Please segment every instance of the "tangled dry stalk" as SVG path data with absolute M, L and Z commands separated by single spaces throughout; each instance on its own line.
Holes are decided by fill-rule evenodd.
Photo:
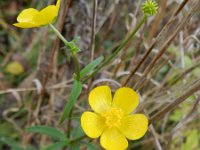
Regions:
M 131 142 L 129 148 L 142 149 L 180 149 L 197 148 L 199 143 L 200 135 L 198 128 L 200 124 L 199 118 L 200 114 L 199 104 L 200 98 L 200 35 L 199 21 L 200 17 L 199 11 L 200 5 L 200 0 L 185 0 L 181 2 L 174 0 L 160 0 L 158 14 L 148 19 L 143 26 L 137 33 L 133 40 L 129 41 L 117 57 L 115 57 L 93 73 L 88 75 L 84 80 L 83 90 L 71 114 L 71 118 L 67 120 L 64 124 L 59 124 L 59 117 L 63 110 L 69 96 L 73 81 L 73 74 L 75 66 L 73 61 L 67 62 L 68 53 L 58 38 L 46 27 L 40 29 L 18 30 L 11 25 L 14 21 L 14 17 L 17 10 L 27 5 L 32 6 L 36 6 L 39 1 L 29 2 L 23 0 L 22 2 L 14 1 L 4 1 L 0 2 L 0 72 L 0 149 L 9 149 L 6 142 L 2 139 L 6 137 L 19 142 L 23 146 L 31 145 L 37 148 L 48 144 L 53 141 L 45 135 L 39 136 L 32 133 L 27 133 L 24 128 L 35 125 L 49 125 L 60 129 L 65 132 L 69 136 L 77 137 L 75 130 L 81 134 L 79 123 L 79 119 L 82 112 L 88 109 L 87 102 L 88 94 L 91 89 L 98 85 L 110 85 L 114 92 L 119 86 L 128 86 L 133 88 L 139 92 L 142 101 L 137 112 L 143 112 L 148 115 L 150 121 L 149 132 L 141 141 Z M 136 1 L 130 0 L 110 0 L 112 1 L 100 0 L 89 1 L 83 0 L 64 0 L 62 4 L 57 26 L 58 30 L 69 40 L 79 36 L 78 44 L 82 51 L 77 55 L 82 68 L 96 58 L 102 55 L 107 58 L 117 50 L 121 43 L 135 27 L 142 15 L 140 10 L 141 0 Z M 25 74 L 16 77 L 4 72 L 5 65 L 14 60 L 16 60 L 22 63 L 25 69 Z M 71 141 L 76 144 L 80 141 L 90 141 L 86 136 L 79 136 Z M 86 149 L 87 145 L 82 144 L 78 144 L 82 149 Z M 38 7 L 45 5 L 42 1 Z M 98 144 L 94 140 L 92 144 Z M 197 143 L 190 141 L 197 141 Z

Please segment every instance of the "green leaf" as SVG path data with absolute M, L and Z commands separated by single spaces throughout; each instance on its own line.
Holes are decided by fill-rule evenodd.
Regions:
M 62 141 L 52 144 L 43 150 L 59 150 L 63 148 L 69 144 L 69 142 L 67 139 L 66 141 Z
M 61 117 L 60 122 L 61 123 L 63 123 L 66 118 L 69 117 L 70 113 L 78 98 L 82 90 L 82 83 L 76 80 L 74 80 L 73 86 L 67 103 L 65 106 L 64 111 Z
M 190 131 L 187 136 L 186 141 L 184 144 L 184 150 L 196 150 L 198 147 L 198 143 L 199 145 L 198 140 L 198 130 L 196 129 L 194 129 Z
M 189 56 L 185 55 L 184 58 L 185 67 L 189 67 L 192 66 L 193 62 L 191 58 Z
M 68 41 L 67 47 L 69 48 L 70 52 L 75 53 L 75 54 L 80 51 L 80 50 L 76 43 L 74 42 L 76 41 L 70 41 L 69 43 Z
M 82 141 L 80 141 L 81 146 L 82 145 L 84 145 L 90 150 L 98 150 L 100 149 L 96 146 L 94 144 Z
M 78 145 L 71 145 L 71 149 L 74 150 L 81 150 Z
M 30 127 L 26 129 L 28 132 L 33 132 L 47 135 L 53 138 L 57 138 L 61 140 L 67 139 L 66 138 L 65 134 L 60 131 L 57 129 L 52 127 L 46 126 L 32 126 L 34 127 Z
M 0 135 L 0 142 L 4 143 L 5 144 L 11 148 L 13 149 L 11 150 L 25 150 L 20 146 L 21 144 L 17 142 L 10 138 Z
M 183 116 L 183 112 L 179 109 L 178 109 L 174 110 L 174 111 L 170 117 L 170 120 L 175 122 L 179 122 L 177 121 L 181 120 L 182 116 Z
M 104 58 L 105 57 L 101 56 L 99 57 L 90 63 L 84 68 L 81 70 L 80 74 L 80 78 L 81 78 L 87 74 L 100 64 Z

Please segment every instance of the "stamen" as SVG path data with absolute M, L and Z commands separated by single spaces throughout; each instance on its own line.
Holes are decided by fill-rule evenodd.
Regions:
M 121 125 L 121 121 L 123 114 L 122 110 L 118 108 L 112 108 L 102 116 L 106 117 L 105 118 L 105 123 L 108 128 L 117 127 L 119 127 Z

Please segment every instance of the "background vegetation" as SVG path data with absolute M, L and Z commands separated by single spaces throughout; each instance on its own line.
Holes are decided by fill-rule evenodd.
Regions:
M 150 122 L 149 131 L 142 139 L 129 142 L 129 149 L 148 150 L 154 149 L 191 150 L 198 150 L 200 146 L 200 111 L 199 107 L 200 95 L 200 2 L 197 0 L 158 0 L 158 14 L 148 18 L 136 35 L 111 62 L 107 64 L 99 71 L 91 76 L 94 69 L 89 72 L 87 78 L 82 79 L 84 82 L 82 91 L 69 118 L 68 117 L 64 123 L 60 124 L 59 119 L 68 100 L 72 86 L 75 69 L 75 61 L 69 60 L 68 51 L 48 26 L 40 28 L 28 29 L 23 29 L 15 28 L 12 24 L 16 22 L 16 16 L 22 9 L 30 7 L 40 9 L 49 4 L 56 3 L 52 0 L 0 0 L 0 36 L 0 149 L 4 150 L 11 149 L 57 149 L 61 148 L 70 149 L 100 149 L 98 140 L 92 140 L 86 137 L 81 129 L 79 120 L 82 112 L 89 109 L 87 100 L 89 91 L 98 85 L 108 85 L 112 88 L 113 92 L 121 86 L 127 85 L 138 91 L 141 98 L 141 102 L 137 112 L 142 112 L 148 115 Z M 105 58 L 110 56 L 133 29 L 142 17 L 141 4 L 143 0 L 66 0 L 62 2 L 58 20 L 56 25 L 58 29 L 69 41 L 77 38 L 77 44 L 81 50 L 78 54 L 78 60 L 83 68 L 93 60 L 101 56 Z M 12 61 L 18 61 L 25 68 L 22 74 L 14 75 L 5 69 Z M 38 129 L 27 127 L 45 125 L 49 127 L 40 126 Z

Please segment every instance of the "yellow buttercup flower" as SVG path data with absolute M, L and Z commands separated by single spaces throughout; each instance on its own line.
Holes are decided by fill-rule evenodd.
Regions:
M 17 61 L 14 61 L 10 63 L 6 66 L 5 70 L 6 72 L 14 75 L 18 75 L 24 72 L 24 68 L 22 64 Z
M 57 17 L 60 5 L 60 0 L 57 0 L 57 1 L 56 5 L 50 5 L 39 11 L 33 8 L 29 8 L 22 11 L 17 18 L 18 23 L 13 24 L 14 26 L 22 28 L 28 28 L 39 27 L 53 22 L 55 18 L 56 17 Z
M 89 103 L 94 112 L 87 111 L 82 114 L 81 119 L 81 125 L 83 129 L 87 136 L 91 138 L 98 138 L 100 135 L 100 143 L 102 147 L 108 150 L 125 150 L 128 146 L 128 139 L 132 140 L 136 140 L 142 137 L 146 132 L 148 128 L 148 122 L 147 117 L 143 114 L 130 114 L 138 106 L 139 102 L 139 97 L 135 91 L 130 88 L 124 87 L 118 89 L 115 93 L 113 99 L 112 98 L 111 89 L 107 86 L 99 86 L 92 90 L 89 95 Z

